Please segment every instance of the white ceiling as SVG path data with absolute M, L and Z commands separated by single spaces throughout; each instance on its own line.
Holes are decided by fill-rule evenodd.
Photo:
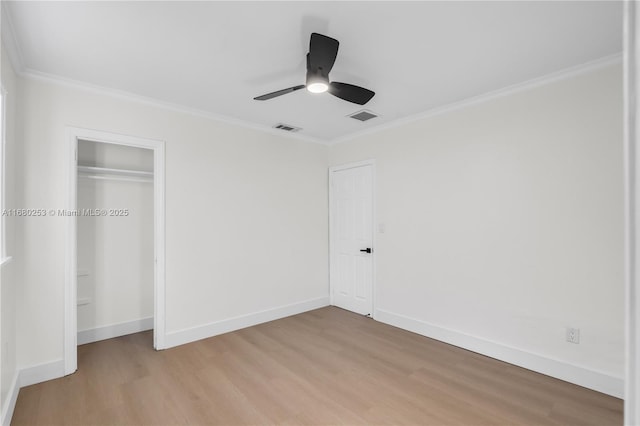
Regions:
M 23 71 L 43 73 L 143 96 L 266 127 L 282 122 L 303 128 L 301 135 L 327 142 L 452 103 L 622 52 L 622 3 L 617 1 L 523 2 L 203 2 L 3 2 L 16 41 Z M 340 49 L 330 79 L 360 85 L 375 91 L 377 95 L 364 107 L 340 100 L 328 94 L 314 95 L 303 90 L 267 101 L 254 101 L 252 97 L 305 82 L 305 58 L 311 32 L 317 32 L 339 39 Z M 381 116 L 365 123 L 344 117 L 365 107 Z

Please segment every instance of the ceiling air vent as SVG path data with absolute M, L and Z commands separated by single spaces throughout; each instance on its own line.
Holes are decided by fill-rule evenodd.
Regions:
M 301 130 L 301 128 L 293 126 L 286 124 L 280 123 L 273 126 L 276 129 L 285 130 L 283 131 L 292 132 L 297 132 Z
M 378 117 L 378 115 L 368 110 L 362 110 L 355 113 L 349 115 L 347 116 L 363 122 Z

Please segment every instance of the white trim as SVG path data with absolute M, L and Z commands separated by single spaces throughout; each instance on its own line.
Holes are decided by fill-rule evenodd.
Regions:
M 42 72 L 25 67 L 12 24 L 7 15 L 7 24 L 2 26 L 2 36 L 15 72 L 22 77 L 51 83 L 144 104 L 173 111 L 197 116 L 264 132 L 269 134 L 286 137 L 306 142 L 317 143 L 324 145 L 332 145 L 348 141 L 358 137 L 397 127 L 426 118 L 446 113 L 520 92 L 596 70 L 622 61 L 622 53 L 613 54 L 599 59 L 551 73 L 480 95 L 470 97 L 463 100 L 440 106 L 406 117 L 395 120 L 336 138 L 325 140 L 298 133 L 292 133 L 282 132 L 266 125 L 262 125 L 231 117 L 143 96 L 128 92 L 91 84 Z
M 5 400 L 2 403 L 1 426 L 10 426 L 20 389 L 24 387 L 63 377 L 65 374 L 65 361 L 61 359 L 32 366 L 17 369 L 15 372 Z
M 5 44 L 13 67 L 17 74 L 24 78 L 42 81 L 112 97 L 213 120 L 259 131 L 273 135 L 285 137 L 305 142 L 316 143 L 324 145 L 332 145 L 348 141 L 358 137 L 397 127 L 426 118 L 446 113 L 520 92 L 596 70 L 622 61 L 622 52 L 611 55 L 535 78 L 486 93 L 430 109 L 417 114 L 395 120 L 336 138 L 325 140 L 299 133 L 293 133 L 283 132 L 266 125 L 262 125 L 236 118 L 139 95 L 126 91 L 109 88 L 38 71 L 25 67 L 13 30 L 13 26 L 7 16 L 8 25 L 2 25 L 2 38 L 7 40 Z
M 219 321 L 200 326 L 184 329 L 166 334 L 166 347 L 168 348 L 177 346 L 244 328 L 298 314 L 328 306 L 329 302 L 329 297 L 319 297 L 321 298 L 312 299 L 270 309 L 264 310 Z
M 1 426 L 10 426 L 20 388 L 19 383 L 19 372 L 17 369 L 14 373 L 14 375 L 6 397 L 4 401 L 2 401 L 2 411 Z
M 630 426 L 640 424 L 640 347 L 640 288 L 638 284 L 638 273 L 640 269 L 640 175 L 637 168 L 640 163 L 640 152 L 637 142 L 640 127 L 638 97 L 640 91 L 637 74 L 640 70 L 640 32 L 637 26 L 640 12 L 635 1 L 626 1 L 624 9 L 624 49 L 625 53 L 624 64 L 624 160 L 625 208 L 625 294 L 626 310 L 625 314 L 626 336 L 626 377 L 624 415 L 624 424 Z
M 81 330 L 77 331 L 77 344 L 81 345 L 131 334 L 154 329 L 153 328 L 154 321 L 153 317 L 150 317 L 141 319 L 103 326 L 91 329 Z
M 326 141 L 299 133 L 282 131 L 266 125 L 262 125 L 236 118 L 190 107 L 149 97 L 139 95 L 126 91 L 108 88 L 50 74 L 27 68 L 19 73 L 21 77 L 37 81 L 41 81 L 70 88 L 141 104 L 216 121 L 231 125 L 250 129 L 266 133 L 309 143 L 314 143 L 326 145 Z
M 155 258 L 154 279 L 154 349 L 164 349 L 166 319 L 165 318 L 165 206 L 165 143 L 161 141 L 74 127 L 67 127 L 68 151 L 68 190 L 67 209 L 76 211 L 77 205 L 77 148 L 78 140 L 129 146 L 141 148 L 152 149 L 154 153 L 154 253 Z M 76 216 L 68 216 L 67 222 L 66 263 L 65 273 L 64 360 L 64 368 L 65 374 L 72 374 L 77 368 L 77 231 Z
M 375 167 L 375 159 L 368 159 L 370 160 L 365 160 L 354 162 L 346 163 L 329 167 L 329 172 L 344 170 L 361 167 L 365 166 L 372 165 Z
M 63 344 L 64 374 L 71 374 L 77 370 L 77 223 L 75 217 L 68 216 L 66 220 L 65 263 L 64 308 L 64 337 Z M 75 129 L 67 128 L 66 133 L 69 151 L 67 155 L 68 159 L 67 181 L 68 197 L 66 204 L 69 210 L 75 211 L 77 207 L 77 138 Z
M 565 69 L 549 74 L 476 96 L 470 97 L 459 101 L 436 107 L 420 113 L 388 122 L 337 138 L 327 142 L 329 146 L 349 141 L 359 137 L 376 133 L 418 121 L 424 119 L 448 113 L 504 97 L 577 76 L 603 68 L 614 64 L 621 63 L 622 59 L 622 54 L 618 53 L 583 64 Z
M 462 348 L 540 373 L 601 392 L 615 397 L 622 398 L 624 391 L 624 378 L 578 366 L 562 361 L 519 349 L 433 324 L 413 318 L 383 310 L 378 310 L 377 315 L 378 321 Z
M 61 359 L 54 361 L 20 369 L 19 376 L 19 382 L 20 388 L 58 378 L 64 377 L 65 373 L 65 361 Z
M 5 400 L 2 403 L 2 409 L 1 422 L 2 426 L 6 426 L 10 425 L 19 393 L 21 388 L 32 385 L 59 378 L 64 377 L 65 373 L 65 361 L 62 359 L 27 367 L 18 368 L 15 372 Z
M 372 310 L 371 315 L 373 319 L 377 319 L 376 314 L 376 305 L 377 299 L 376 295 L 377 257 L 377 203 L 376 194 L 377 190 L 376 171 L 376 163 L 375 159 L 371 159 L 361 161 L 348 163 L 329 167 L 329 183 L 328 181 L 329 189 L 328 211 L 329 219 L 329 295 L 331 305 L 334 305 L 332 272 L 331 263 L 331 256 L 333 245 L 333 234 L 332 229 L 334 229 L 333 218 L 333 172 L 367 166 L 372 167 L 372 244 Z
M 329 140 L 325 140 L 298 133 L 288 133 L 279 131 L 270 127 L 223 115 L 213 113 L 163 101 L 153 98 L 140 96 L 133 93 L 104 87 L 45 73 L 25 67 L 22 54 L 15 35 L 15 31 L 4 2 L 0 2 L 2 6 L 2 37 L 14 71 L 22 77 L 39 80 L 109 96 L 215 120 L 272 134 L 302 141 L 330 145 L 345 142 L 358 137 L 396 127 L 426 118 L 442 114 L 513 94 L 596 70 L 622 61 L 623 53 L 618 53 L 561 70 L 483 94 L 433 108 L 411 116 L 402 118 Z
M 165 218 L 165 181 L 166 177 L 165 166 L 165 146 L 164 142 L 154 142 L 154 187 L 154 249 L 155 263 L 154 280 L 155 284 L 154 291 L 154 330 L 153 337 L 155 350 L 161 350 L 166 348 L 165 342 L 166 330 L 166 305 L 165 300 L 166 296 L 165 267 L 165 239 L 166 235 Z

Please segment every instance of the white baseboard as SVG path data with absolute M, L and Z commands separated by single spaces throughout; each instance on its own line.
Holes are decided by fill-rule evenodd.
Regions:
M 8 393 L 4 401 L 2 401 L 2 409 L 1 422 L 2 426 L 9 426 L 11 422 L 17 399 L 20 388 L 19 383 L 19 372 L 17 369 L 13 377 Z
M 58 360 L 21 369 L 19 373 L 19 378 L 18 380 L 20 388 L 27 386 L 62 377 L 64 376 L 64 360 Z
M 78 331 L 77 336 L 77 344 L 80 345 L 108 339 L 139 332 L 153 329 L 154 325 L 153 317 L 140 319 L 86 330 Z
M 64 376 L 64 360 L 57 360 L 52 362 L 37 365 L 30 367 L 19 369 L 15 372 L 14 376 L 7 395 L 2 405 L 1 422 L 2 426 L 9 426 L 11 422 L 19 392 L 21 388 L 46 381 L 62 377 Z
M 167 348 L 173 347 L 225 333 L 248 327 L 270 321 L 298 314 L 315 309 L 321 308 L 329 305 L 329 297 L 323 297 L 270 309 L 215 322 L 200 326 L 167 333 L 165 343 Z
M 382 310 L 376 310 L 375 320 L 450 344 L 515 365 L 572 383 L 610 395 L 619 398 L 623 398 L 624 392 L 624 379 L 604 373 L 573 365 L 565 362 L 515 348 L 442 327 L 402 315 Z

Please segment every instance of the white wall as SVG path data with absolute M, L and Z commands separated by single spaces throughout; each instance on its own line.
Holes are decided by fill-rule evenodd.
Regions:
M 22 82 L 23 94 L 21 113 L 24 120 L 23 161 L 17 168 L 24 186 L 23 206 L 27 207 L 64 208 L 67 195 L 65 126 L 80 127 L 166 141 L 166 323 L 169 334 L 200 327 L 231 318 L 310 300 L 324 303 L 328 294 L 327 259 L 327 147 L 293 140 L 161 108 L 38 80 L 27 79 Z M 62 216 L 21 220 L 21 237 L 24 241 L 20 264 L 23 277 L 18 303 L 19 360 L 23 367 L 54 361 L 63 357 L 63 311 L 65 220 Z
M 77 306 L 77 331 L 89 330 L 153 317 L 154 284 L 153 183 L 116 180 L 96 180 L 85 177 L 81 174 L 78 180 L 78 209 L 127 209 L 127 215 L 109 216 L 79 216 L 77 222 L 77 263 L 78 267 L 77 298 L 84 303 Z M 78 142 L 78 165 L 153 172 L 153 151 L 146 149 L 83 141 Z
M 0 338 L 2 351 L 0 355 L 0 407 L 3 417 L 10 402 L 7 398 L 11 396 L 12 391 L 11 387 L 17 374 L 16 350 L 17 346 L 16 329 L 16 289 L 18 285 L 18 278 L 16 270 L 16 261 L 3 264 L 0 270 Z M 6 91 L 5 132 L 5 208 L 15 208 L 19 205 L 16 201 L 16 170 L 15 166 L 17 142 L 17 118 L 16 113 L 19 97 L 19 82 L 6 55 L 6 51 L 3 44 L 1 47 L 0 74 L 2 85 Z M 16 218 L 6 217 L 6 248 L 8 256 L 15 256 L 17 251 L 15 225 L 16 227 Z
M 372 158 L 377 160 L 377 220 L 386 225 L 386 232 L 377 236 L 377 318 L 422 330 L 439 330 L 463 341 L 481 340 L 537 355 L 622 379 L 624 366 L 624 345 L 622 136 L 622 67 L 618 64 L 578 76 L 369 135 L 330 147 L 330 165 L 335 165 Z M 566 326 L 581 328 L 580 345 L 565 342 Z
M 64 208 L 67 191 L 65 176 L 65 126 L 70 125 L 166 141 L 167 205 L 167 330 L 174 335 L 204 328 L 229 319 L 307 300 L 327 300 L 327 166 L 371 158 L 377 159 L 378 220 L 386 225 L 386 233 L 377 235 L 377 314 L 433 326 L 619 378 L 623 375 L 622 176 L 621 69 L 618 65 L 345 142 L 330 149 L 117 98 L 34 79 L 23 80 L 20 108 L 24 128 L 18 164 L 21 207 Z M 23 281 L 18 291 L 18 358 L 24 367 L 62 358 L 65 218 L 26 218 L 19 222 L 19 266 Z M 582 332 L 580 346 L 564 342 L 565 326 L 579 327 Z

